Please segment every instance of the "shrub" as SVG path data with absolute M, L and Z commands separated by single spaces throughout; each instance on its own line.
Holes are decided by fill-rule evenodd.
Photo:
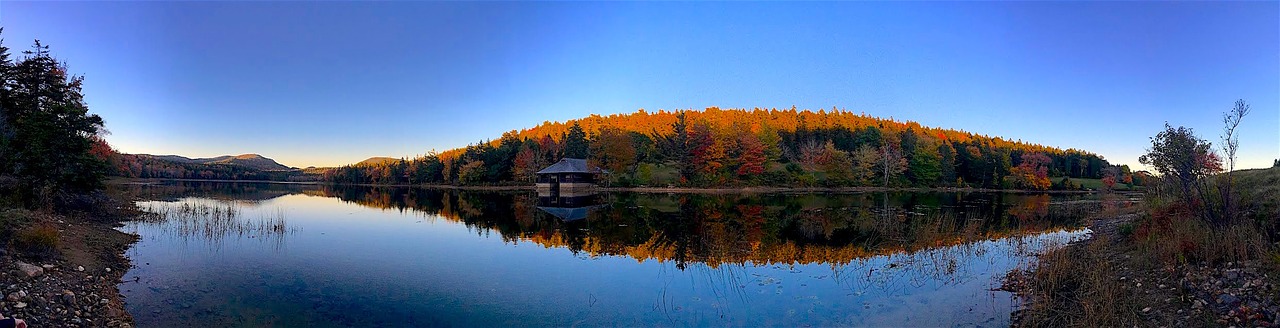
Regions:
M 13 245 L 15 249 L 30 256 L 41 258 L 49 257 L 56 254 L 59 241 L 59 234 L 57 229 L 51 225 L 47 224 L 40 224 L 20 231 L 13 240 Z

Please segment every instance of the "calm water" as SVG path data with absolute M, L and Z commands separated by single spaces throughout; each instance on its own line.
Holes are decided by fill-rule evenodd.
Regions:
M 532 193 L 461 192 L 418 189 L 265 184 L 185 183 L 147 186 L 118 186 L 147 199 L 139 205 L 161 214 L 122 227 L 142 238 L 128 253 L 134 264 L 120 288 L 139 326 L 575 326 L 828 326 L 832 325 L 911 326 L 1006 326 L 1015 301 L 1009 293 L 994 291 L 1006 271 L 1027 263 L 1029 255 L 1086 235 L 1077 218 L 1099 206 L 1084 196 L 928 193 L 875 193 L 832 195 L 680 195 L 613 193 L 585 199 L 540 199 Z

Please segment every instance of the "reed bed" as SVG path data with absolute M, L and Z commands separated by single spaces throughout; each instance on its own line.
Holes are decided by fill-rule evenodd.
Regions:
M 284 237 L 297 231 L 297 227 L 289 226 L 286 211 L 282 208 L 267 209 L 254 207 L 247 211 L 239 202 L 223 201 L 197 198 L 180 200 L 176 202 L 152 202 L 139 206 L 148 214 L 139 219 L 142 223 L 159 228 L 163 234 L 177 237 L 183 240 L 200 240 L 219 247 L 227 238 L 256 238 L 282 245 Z

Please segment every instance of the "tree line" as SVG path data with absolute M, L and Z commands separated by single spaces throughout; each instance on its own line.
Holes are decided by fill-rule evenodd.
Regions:
M 349 165 L 325 171 L 322 180 L 335 183 L 493 185 L 532 183 L 537 171 L 563 158 L 584 158 L 609 172 L 607 182 L 616 186 L 676 186 L 709 187 L 743 186 L 882 187 L 964 187 L 1047 190 L 1080 188 L 1065 178 L 1109 179 L 1112 183 L 1140 183 L 1141 178 L 1126 166 L 1113 166 L 1097 154 L 1075 149 L 1063 149 L 961 131 L 923 126 L 915 122 L 885 119 L 839 110 L 718 109 L 714 107 L 699 111 L 687 110 L 648 112 L 643 109 L 630 114 L 600 115 L 563 122 L 546 122 L 530 129 L 506 132 L 497 140 L 479 142 L 463 148 L 385 163 Z

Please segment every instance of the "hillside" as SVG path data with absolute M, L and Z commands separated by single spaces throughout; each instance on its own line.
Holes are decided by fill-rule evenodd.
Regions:
M 199 164 L 210 165 L 215 164 L 236 165 L 256 170 L 267 171 L 274 171 L 291 170 L 291 168 L 278 163 L 272 159 L 256 154 L 244 154 L 235 156 L 227 155 L 209 158 L 191 158 L 175 155 L 158 155 L 138 154 L 138 156 L 144 156 L 165 161 L 183 164 Z
M 1060 188 L 1048 176 L 1100 179 L 1108 176 L 1120 181 L 1132 173 L 1125 167 L 1112 166 L 1100 156 L 1083 150 L 1058 148 L 957 130 L 923 126 L 915 122 L 881 118 L 840 110 L 719 109 L 714 107 L 699 111 L 686 110 L 631 113 L 589 117 L 561 122 L 546 122 L 528 129 L 508 132 L 496 139 L 407 161 L 397 160 L 374 165 L 351 165 L 327 171 L 324 180 L 341 183 L 408 184 L 427 183 L 486 185 L 531 183 L 534 172 L 565 157 L 585 158 L 613 173 L 607 183 L 624 186 L 813 186 L 968 187 L 1038 189 Z
M 284 166 L 269 158 L 256 154 L 247 154 L 235 156 L 221 156 L 209 158 L 190 158 L 173 155 L 123 154 L 111 149 L 107 145 L 101 144 L 111 169 L 108 173 L 115 176 L 131 178 L 245 180 L 294 181 L 316 181 L 320 175 Z
M 394 162 L 400 161 L 400 159 L 388 157 L 371 157 L 353 165 L 360 166 L 369 166 L 382 165 Z

